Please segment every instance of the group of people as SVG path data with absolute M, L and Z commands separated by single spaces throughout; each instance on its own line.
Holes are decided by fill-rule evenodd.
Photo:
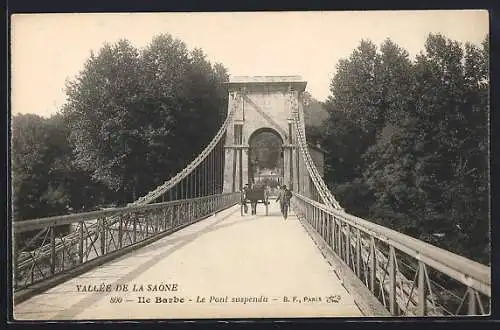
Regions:
M 242 191 L 241 202 L 243 206 L 245 215 L 248 211 L 247 200 L 249 200 L 251 205 L 251 214 L 254 215 L 256 214 L 256 206 L 259 199 L 255 193 L 255 187 L 249 184 L 246 184 Z M 286 221 L 288 215 L 288 211 L 290 204 L 290 200 L 292 196 L 292 193 L 290 189 L 288 189 L 286 185 L 281 185 L 275 202 L 280 202 L 280 210 L 283 217 Z M 261 192 L 264 203 L 268 203 L 269 189 L 268 185 Z

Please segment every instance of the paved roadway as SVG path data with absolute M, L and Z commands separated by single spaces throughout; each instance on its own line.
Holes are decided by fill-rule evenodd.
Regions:
M 256 215 L 240 216 L 238 205 L 231 208 L 88 272 L 21 303 L 14 307 L 14 317 L 19 320 L 81 320 L 104 319 L 189 319 L 212 318 L 261 318 L 363 316 L 330 265 L 325 260 L 304 228 L 293 214 L 285 221 L 280 216 L 277 204 L 271 203 L 269 216 L 262 216 L 264 207 L 260 204 Z M 110 284 L 112 292 L 78 292 L 77 286 L 95 285 Z M 178 291 L 147 291 L 147 285 L 175 284 Z M 116 285 L 128 284 L 129 292 L 116 292 Z M 139 297 L 150 298 L 150 303 L 139 303 Z M 167 298 L 165 303 L 156 303 L 157 297 Z M 168 303 L 168 298 L 175 301 L 174 297 L 185 302 Z M 340 298 L 339 302 L 329 301 L 329 297 Z M 132 291 L 135 284 L 137 290 L 143 285 L 143 291 Z M 117 299 L 121 302 L 112 303 L 111 299 Z

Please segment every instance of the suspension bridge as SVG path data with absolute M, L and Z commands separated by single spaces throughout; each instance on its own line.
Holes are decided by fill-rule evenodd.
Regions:
M 326 185 L 310 153 L 305 133 L 302 97 L 307 82 L 296 76 L 273 77 L 235 77 L 227 84 L 229 95 L 226 119 L 215 136 L 195 159 L 176 175 L 126 207 L 17 222 L 13 223 L 13 236 L 30 233 L 31 240 L 13 240 L 13 311 L 15 320 L 165 319 L 323 317 L 424 316 L 485 315 L 490 314 L 491 276 L 489 267 L 385 227 L 346 213 Z M 263 130 L 274 132 L 282 142 L 282 181 L 292 188 L 291 215 L 284 221 L 277 206 L 272 199 L 267 211 L 259 204 L 256 215 L 243 214 L 240 201 L 242 188 L 253 179 L 249 167 L 250 139 Z

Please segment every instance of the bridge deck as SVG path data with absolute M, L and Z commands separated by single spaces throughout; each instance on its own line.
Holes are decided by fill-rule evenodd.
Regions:
M 207 219 L 183 229 L 173 234 L 48 290 L 21 303 L 14 307 L 14 317 L 19 320 L 149 319 L 209 318 L 290 317 L 363 316 L 330 265 L 325 260 L 294 214 L 285 221 L 280 217 L 277 205 L 272 201 L 269 216 L 261 216 L 264 212 L 263 206 L 259 204 L 256 216 L 248 215 L 241 217 L 238 205 Z M 178 292 L 147 292 L 147 284 L 178 283 Z M 112 292 L 78 292 L 77 285 L 100 285 L 111 284 Z M 156 297 L 171 297 L 184 298 L 184 303 L 156 303 Z M 129 292 L 115 292 L 117 284 L 128 284 Z M 328 296 L 341 296 L 338 302 L 328 302 Z M 122 303 L 110 303 L 111 297 L 122 297 Z M 151 299 L 151 303 L 138 303 L 140 296 Z M 245 303 L 232 301 L 239 297 L 253 300 Z M 137 290 L 142 284 L 145 291 L 132 291 L 135 283 Z M 206 302 L 196 302 L 203 298 Z

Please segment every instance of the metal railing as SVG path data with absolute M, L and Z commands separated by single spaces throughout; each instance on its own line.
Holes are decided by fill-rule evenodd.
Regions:
M 306 222 L 321 238 L 332 253 L 342 260 L 345 267 L 349 267 L 357 277 L 393 316 L 436 316 L 459 315 L 488 315 L 490 311 L 491 285 L 491 272 L 489 267 L 403 234 L 327 206 L 295 193 L 291 204 L 299 219 Z
M 223 194 L 145 205 L 127 207 L 108 210 L 22 221 L 13 223 L 13 231 L 14 237 L 24 233 L 37 233 L 21 248 L 19 239 L 14 239 L 14 291 L 28 287 L 34 284 L 51 278 L 60 273 L 69 271 L 90 261 L 104 256 L 113 252 L 146 240 L 169 231 L 174 231 L 234 205 L 239 202 L 239 192 Z M 61 227 L 66 227 L 61 234 Z
M 72 215 L 22 221 L 14 223 L 14 244 L 16 244 L 14 284 L 16 288 L 22 288 L 47 278 L 59 272 L 59 268 L 65 270 L 83 262 L 104 254 L 105 249 L 115 249 L 107 247 L 112 243 L 116 246 L 121 247 L 124 233 L 119 229 L 123 224 L 128 225 L 141 226 L 141 221 L 149 221 L 147 216 L 141 220 L 125 221 L 123 214 L 149 212 L 159 208 L 172 209 L 180 208 L 180 216 L 185 216 L 185 212 L 192 212 L 191 203 L 200 204 L 211 200 L 215 203 L 221 198 L 218 194 L 223 190 L 218 191 L 215 179 L 215 150 L 218 146 L 222 147 L 222 140 L 237 106 L 239 102 L 234 102 L 233 106 L 229 112 L 227 117 L 215 136 L 203 151 L 189 164 L 172 178 L 123 208 Z M 207 175 L 204 188 L 196 186 L 199 180 L 202 170 L 196 171 L 205 164 L 203 174 Z M 158 203 L 151 207 L 146 205 L 155 201 L 168 193 L 170 202 L 164 203 Z M 104 245 L 105 230 L 112 230 L 121 234 L 110 235 L 110 241 Z M 23 233 L 30 237 L 29 241 L 21 247 L 19 242 L 24 240 L 15 239 Z M 141 232 L 142 228 L 134 229 L 133 239 L 127 231 L 129 241 L 135 243 L 137 234 Z M 146 238 L 152 235 L 148 224 L 142 224 L 146 229 Z M 61 257 L 60 265 L 56 266 L 57 256 Z M 83 242 L 85 242 L 85 252 L 80 252 Z M 73 228 L 75 222 L 81 222 L 78 228 Z M 177 201 L 172 201 L 174 188 Z M 29 279 L 24 276 L 26 272 L 31 274 Z M 211 167 L 211 171 L 206 170 L 207 165 Z M 188 200 L 187 197 L 197 197 Z M 37 223 L 44 223 L 42 227 Z M 63 226 L 70 227 L 64 230 Z M 188 214 L 188 219 L 193 217 Z M 182 207 L 188 208 L 183 211 Z M 180 189 L 180 196 L 177 195 Z

